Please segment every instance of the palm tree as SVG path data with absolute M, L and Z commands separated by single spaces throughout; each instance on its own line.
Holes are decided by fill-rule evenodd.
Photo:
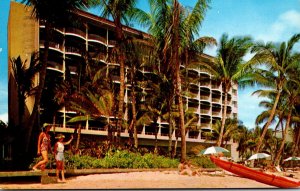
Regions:
M 232 139 L 236 140 L 238 138 L 236 137 L 239 132 L 239 124 L 237 119 L 235 119 L 227 118 L 225 124 L 223 137 L 222 141 L 223 141 L 220 146 L 226 146 L 228 141 L 229 141 Z M 212 126 L 213 132 L 213 136 L 215 136 L 216 140 L 220 137 L 221 127 L 221 123 L 219 120 Z M 225 144 L 224 142 L 225 140 Z
M 63 26 L 67 23 L 71 23 L 70 22 L 75 19 L 71 19 L 73 15 L 72 12 L 76 10 L 76 9 L 80 9 L 85 8 L 88 2 L 87 0 L 66 0 L 62 1 L 58 0 L 45 1 L 33 0 L 22 0 L 22 3 L 24 3 L 28 6 L 32 6 L 32 17 L 41 22 L 45 23 L 45 32 L 44 47 L 42 59 L 42 64 L 40 73 L 39 78 L 39 82 L 37 91 L 35 95 L 35 101 L 32 113 L 28 122 L 28 131 L 25 137 L 27 138 L 25 152 L 28 151 L 29 142 L 31 139 L 31 135 L 33 127 L 36 121 L 36 117 L 39 111 L 40 102 L 45 81 L 47 64 L 48 60 L 49 42 L 50 42 L 51 32 L 54 26 L 55 27 Z
M 117 120 L 118 120 L 117 127 L 117 137 L 118 137 L 117 141 L 119 144 L 120 138 L 121 129 L 123 118 L 124 97 L 125 89 L 125 64 L 126 56 L 125 52 L 126 46 L 126 35 L 124 34 L 122 21 L 125 22 L 128 26 L 129 22 L 130 16 L 134 15 L 135 9 L 136 0 L 120 0 L 116 1 L 106 0 L 101 0 L 98 2 L 102 10 L 102 16 L 113 19 L 115 26 L 115 36 L 117 43 L 116 48 L 115 46 L 115 51 L 117 55 L 120 66 L 120 85 L 118 109 L 118 113 Z
M 256 119 L 256 125 L 258 125 L 267 121 L 271 113 L 276 96 L 276 91 L 272 90 L 257 90 L 251 94 L 253 95 L 257 95 L 260 97 L 265 97 L 269 99 L 270 100 L 264 100 L 259 103 L 260 108 L 261 107 L 264 107 L 266 110 L 259 114 Z M 274 124 L 276 123 L 275 117 L 278 118 L 277 124 L 276 125 L 274 130 L 275 134 L 279 127 L 283 128 L 283 124 L 286 114 L 285 116 L 286 105 L 284 101 L 284 99 L 280 99 L 273 119 L 271 123 Z M 282 132 L 283 134 L 283 130 L 282 128 Z
M 131 85 L 131 107 L 132 117 L 131 122 L 129 128 L 130 136 L 133 130 L 134 145 L 136 149 L 138 147 L 137 126 L 137 115 L 138 111 L 137 109 L 142 103 L 141 99 L 144 93 L 140 91 L 148 82 L 141 82 L 141 78 L 147 79 L 147 77 L 143 75 L 142 71 L 146 68 L 150 66 L 150 67 L 154 65 L 156 58 L 153 51 L 153 44 L 149 43 L 149 39 L 145 39 L 129 38 L 126 44 L 127 48 L 126 49 L 126 55 L 128 55 L 126 61 L 127 66 L 131 69 L 128 72 L 128 78 Z M 155 67 L 153 67 L 153 72 L 156 73 Z
M 180 65 L 185 62 L 181 63 L 181 59 L 185 53 L 189 52 L 186 50 L 193 50 L 190 48 L 192 40 L 194 42 L 194 35 L 198 33 L 198 28 L 203 20 L 204 13 L 208 6 L 206 0 L 198 0 L 195 7 L 189 15 L 177 0 L 170 1 L 166 0 L 160 0 L 158 1 L 150 1 L 150 5 L 151 11 L 148 18 L 148 23 L 150 33 L 155 37 L 155 41 L 159 55 L 161 71 L 167 76 L 174 81 L 175 87 L 175 93 L 178 104 L 178 110 L 180 115 L 179 120 L 179 125 L 181 133 L 181 160 L 186 160 L 186 147 L 184 121 L 184 115 L 181 86 Z M 186 53 L 185 61 L 189 60 Z
M 299 122 L 297 123 L 296 124 L 294 128 L 294 134 L 293 132 L 294 136 L 294 144 L 292 156 L 296 156 L 298 152 L 298 156 L 299 155 L 299 151 L 300 135 L 300 131 Z
M 286 143 L 286 138 L 289 132 L 290 125 L 293 121 L 293 119 L 298 118 L 297 122 L 298 120 L 299 122 L 299 116 L 296 116 L 292 117 L 292 115 L 294 112 L 295 108 L 295 104 L 299 95 L 300 91 L 300 87 L 299 74 L 292 73 L 292 74 L 294 77 L 294 79 L 291 75 L 290 78 L 286 85 L 283 89 L 283 94 L 285 95 L 280 97 L 284 98 L 286 97 L 285 103 L 287 106 L 287 113 L 284 131 L 280 148 L 279 149 L 274 160 L 274 164 L 277 164 L 280 159 L 281 155 L 282 151 L 283 152 L 285 141 Z
M 82 91 L 74 94 L 71 99 L 71 109 L 77 111 L 81 114 L 69 120 L 69 122 L 74 122 L 92 120 L 99 120 L 104 117 L 107 121 L 105 123 L 110 124 L 109 117 L 113 115 L 114 100 L 113 99 L 113 93 L 109 91 L 104 90 L 101 90 L 101 93 L 94 89 L 90 87 L 84 86 L 83 88 L 82 86 Z
M 27 60 L 23 61 L 19 55 L 17 58 L 11 58 L 10 61 L 14 75 L 15 81 L 17 86 L 18 100 L 18 107 L 19 105 L 18 112 L 19 110 L 18 117 L 18 126 L 22 126 L 23 118 L 25 111 L 25 106 L 26 98 L 33 94 L 36 89 L 32 86 L 34 86 L 34 79 L 40 68 L 40 64 L 39 60 L 38 55 L 37 53 L 32 53 L 31 56 L 29 65 L 27 64 Z
M 220 135 L 218 139 L 217 144 L 219 147 L 222 143 L 225 123 L 227 116 L 228 94 L 233 85 L 238 83 L 239 80 L 243 78 L 242 74 L 243 58 L 248 52 L 252 45 L 251 37 L 235 37 L 228 39 L 228 34 L 223 34 L 220 41 L 219 46 L 217 53 L 217 56 L 214 62 L 210 64 L 203 63 L 201 67 L 208 70 L 212 74 L 212 78 L 217 81 L 221 82 L 224 95 L 224 104 L 222 114 L 222 121 L 221 126 Z
M 288 80 L 287 77 L 287 73 L 293 69 L 294 61 L 296 57 L 292 55 L 292 50 L 294 46 L 300 39 L 300 34 L 294 34 L 287 42 L 283 42 L 280 44 L 276 45 L 270 42 L 266 44 L 260 43 L 255 44 L 250 52 L 255 53 L 253 58 L 249 61 L 249 65 L 256 66 L 263 64 L 266 66 L 265 69 L 255 68 L 254 73 L 260 73 L 264 74 L 257 78 L 252 79 L 258 83 L 264 85 L 268 85 L 275 82 L 276 90 L 277 91 L 275 101 L 269 117 L 267 123 L 264 125 L 263 130 L 256 148 L 256 152 L 259 152 L 264 138 L 267 131 L 274 117 L 275 113 L 281 94 L 283 88 Z
M 250 149 L 251 151 L 251 148 L 254 148 L 256 143 L 255 142 L 253 134 L 253 131 L 245 126 L 242 125 L 238 127 L 239 129 L 240 134 L 238 140 L 239 145 L 238 143 L 237 151 L 239 151 L 239 158 L 240 156 L 243 161 L 248 156 L 247 154 Z

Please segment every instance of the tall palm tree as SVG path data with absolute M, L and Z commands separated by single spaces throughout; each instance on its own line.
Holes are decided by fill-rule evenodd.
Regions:
M 70 23 L 73 19 L 72 18 L 73 14 L 71 13 L 77 9 L 82 9 L 86 7 L 88 0 L 66 0 L 62 1 L 58 0 L 45 1 L 33 0 L 22 0 L 22 3 L 25 3 L 26 6 L 32 6 L 32 17 L 41 22 L 45 23 L 45 31 L 44 48 L 42 58 L 42 64 L 40 73 L 39 78 L 39 82 L 37 92 L 35 95 L 35 101 L 32 113 L 28 122 L 28 131 L 25 137 L 27 138 L 25 145 L 25 152 L 28 151 L 29 142 L 31 139 L 32 130 L 34 125 L 36 121 L 36 116 L 37 116 L 43 89 L 45 81 L 48 58 L 49 45 L 51 34 L 53 27 L 63 26 L 67 23 Z
M 155 42 L 157 45 L 157 52 L 159 52 L 160 66 L 163 73 L 174 81 L 176 98 L 178 103 L 178 110 L 180 115 L 179 125 L 181 133 L 181 160 L 186 160 L 186 147 L 184 121 L 184 115 L 181 86 L 180 65 L 185 63 L 181 61 L 182 55 L 190 49 L 191 41 L 194 41 L 194 35 L 198 33 L 198 28 L 203 20 L 204 14 L 208 6 L 207 0 L 201 0 L 197 1 L 195 6 L 191 13 L 187 14 L 188 13 L 177 0 L 162 0 L 156 1 L 150 0 L 150 6 L 151 10 L 148 19 L 149 32 L 155 37 Z M 188 60 L 188 56 L 186 56 L 185 60 Z
M 270 42 L 265 44 L 261 43 L 256 43 L 250 52 L 255 53 L 254 57 L 249 61 L 249 65 L 256 66 L 260 66 L 261 64 L 265 65 L 265 69 L 259 68 L 258 67 L 253 71 L 265 74 L 259 78 L 255 78 L 254 81 L 260 84 L 269 86 L 270 82 L 275 83 L 277 93 L 274 104 L 267 122 L 266 123 L 263 128 L 263 130 L 256 148 L 256 152 L 259 152 L 264 138 L 267 131 L 274 117 L 278 102 L 280 98 L 282 90 L 285 84 L 288 80 L 287 77 L 287 73 L 291 70 L 293 70 L 294 61 L 296 57 L 292 55 L 292 50 L 294 46 L 300 39 L 300 34 L 294 34 L 287 42 L 283 42 L 279 44 L 275 44 Z
M 244 76 L 242 75 L 243 57 L 247 54 L 250 49 L 252 45 L 252 41 L 250 37 L 234 37 L 229 39 L 227 34 L 223 34 L 221 38 L 217 52 L 217 56 L 214 62 L 210 64 L 203 63 L 201 67 L 208 70 L 212 74 L 212 78 L 217 81 L 221 82 L 224 95 L 224 100 L 222 114 L 222 120 L 220 134 L 216 145 L 220 146 L 222 142 L 224 131 L 225 122 L 227 117 L 228 94 L 233 85 L 238 83 L 239 80 Z
M 285 103 L 287 106 L 287 110 L 286 108 L 287 113 L 284 131 L 281 145 L 278 151 L 274 160 L 274 164 L 277 164 L 280 159 L 281 155 L 282 151 L 283 152 L 285 141 L 286 143 L 286 138 L 289 132 L 290 124 L 292 124 L 294 119 L 298 118 L 297 122 L 298 120 L 299 122 L 299 116 L 292 116 L 293 113 L 294 115 L 295 106 L 297 99 L 300 93 L 300 87 L 299 74 L 292 73 L 289 80 L 283 88 L 283 92 L 284 96 L 281 96 L 282 98 L 285 97 Z M 294 79 L 293 77 L 294 75 Z
M 116 49 L 116 53 L 118 58 L 118 62 L 120 65 L 120 85 L 118 109 L 118 113 L 117 120 L 118 120 L 117 127 L 117 142 L 121 141 L 120 140 L 120 135 L 122 126 L 123 116 L 124 99 L 125 87 L 125 64 L 126 56 L 125 52 L 126 46 L 126 36 L 123 29 L 124 25 L 123 26 L 124 21 L 128 26 L 129 22 L 129 19 L 134 18 L 129 16 L 134 16 L 136 0 L 101 0 L 98 2 L 102 10 L 102 16 L 103 16 L 109 19 L 112 19 L 115 25 L 115 37 L 117 42 Z
M 127 47 L 126 52 L 127 57 L 126 60 L 126 64 L 130 69 L 128 72 L 128 80 L 131 85 L 131 104 L 132 120 L 129 127 L 131 133 L 133 130 L 134 145 L 136 149 L 138 147 L 137 126 L 136 127 L 137 121 L 137 115 L 138 111 L 137 109 L 140 104 L 142 104 L 140 99 L 145 95 L 140 90 L 148 83 L 141 81 L 142 78 L 147 79 L 147 77 L 143 75 L 142 71 L 145 69 L 155 65 L 156 58 L 153 49 L 153 44 L 149 43 L 149 39 L 144 39 L 130 38 L 127 40 L 126 47 Z M 154 66 L 153 71 L 156 75 L 157 72 Z

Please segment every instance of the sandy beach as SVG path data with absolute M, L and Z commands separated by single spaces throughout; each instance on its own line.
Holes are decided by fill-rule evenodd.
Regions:
M 180 175 L 175 171 L 164 171 L 160 172 L 156 171 L 154 172 L 137 172 L 123 173 L 101 174 L 96 174 L 83 176 L 69 177 L 66 183 L 44 184 L 39 183 L 25 182 L 20 183 L 16 182 L 9 182 L 0 183 L 0 189 L 173 189 L 180 188 L 178 189 L 199 188 L 254 188 L 252 189 L 261 188 L 277 188 L 252 180 L 239 177 L 229 173 L 221 174 L 203 174 L 199 176 L 194 176 Z M 293 173 L 298 180 L 300 179 L 300 172 Z

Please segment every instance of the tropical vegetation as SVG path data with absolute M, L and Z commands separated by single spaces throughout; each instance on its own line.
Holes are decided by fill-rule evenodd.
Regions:
M 198 118 L 185 106 L 183 97 L 188 94 L 189 82 L 194 79 L 185 78 L 187 69 L 195 67 L 210 73 L 212 80 L 221 85 L 223 93 L 222 106 L 222 118 L 213 122 L 211 132 L 205 133 L 206 141 L 216 145 L 226 147 L 229 140 L 238 143 L 239 158 L 245 160 L 252 154 L 263 151 L 271 154 L 274 165 L 282 162 L 284 158 L 300 154 L 299 144 L 300 140 L 299 116 L 300 100 L 299 92 L 300 52 L 295 51 L 294 46 L 300 39 L 300 34 L 296 34 L 287 41 L 279 44 L 255 42 L 248 36 L 230 38 L 228 34 L 223 34 L 218 44 L 213 37 L 200 37 L 200 28 L 209 5 L 210 0 L 198 0 L 193 8 L 184 7 L 178 0 L 149 0 L 150 14 L 138 9 L 134 0 L 119 1 L 107 0 L 92 1 L 80 0 L 54 0 L 50 1 L 24 0 L 25 4 L 33 7 L 33 17 L 45 25 L 46 31 L 43 51 L 31 57 L 29 68 L 25 68 L 21 58 L 10 58 L 18 89 L 19 113 L 19 127 L 22 123 L 26 130 L 24 137 L 24 155 L 34 143 L 33 135 L 37 135 L 40 118 L 38 118 L 39 107 L 45 108 L 41 116 L 48 123 L 56 120 L 56 111 L 63 106 L 76 111 L 78 115 L 70 119 L 67 123 L 76 126 L 73 133 L 77 136 L 75 148 L 71 147 L 72 153 L 67 154 L 67 168 L 149 168 L 176 167 L 180 157 L 181 162 L 192 158 L 198 153 L 187 153 L 185 140 L 187 131 L 200 128 L 190 125 Z M 62 78 L 47 78 L 47 69 L 49 45 L 53 29 L 72 23 L 75 9 L 84 9 L 90 6 L 100 7 L 103 16 L 111 20 L 115 25 L 115 34 L 116 46 L 107 52 L 106 61 L 117 60 L 119 65 L 110 72 L 108 67 L 99 68 L 99 60 L 92 59 L 92 53 L 86 50 L 77 69 L 78 75 L 72 77 L 68 67 Z M 227 111 L 230 91 L 235 84 L 241 88 L 257 85 L 261 88 L 253 94 L 267 98 L 259 104 L 266 109 L 257 118 L 255 128 L 251 129 L 235 118 L 228 118 Z M 96 122 L 108 131 L 107 142 L 94 146 L 81 140 L 80 136 L 82 127 L 86 121 Z M 152 151 L 140 146 L 137 134 L 144 124 L 152 129 L 154 138 Z M 167 152 L 159 148 L 157 138 L 159 121 L 167 121 L 169 141 Z M 147 38 L 137 38 L 126 35 L 123 28 L 137 22 L 147 29 L 150 34 Z M 23 119 L 25 108 L 24 104 L 28 95 L 34 95 L 35 99 L 33 110 L 26 125 Z M 217 56 L 206 63 L 200 60 L 207 45 L 217 45 Z M 131 86 L 130 103 L 124 103 L 126 78 Z M 126 128 L 130 134 L 125 149 L 121 142 L 121 132 Z M 14 136 L 8 131 L 14 124 L 3 127 L 1 122 L 1 135 Z M 31 80 L 39 71 L 39 84 L 35 89 Z M 202 166 L 212 167 L 202 158 L 194 162 Z M 255 55 L 249 60 L 245 62 L 245 56 L 251 52 Z M 177 150 L 177 143 L 179 136 L 181 145 L 179 154 Z M 119 84 L 112 83 L 116 74 L 119 78 Z M 144 68 L 151 68 L 151 73 L 140 72 Z M 272 123 L 277 125 L 274 131 L 269 127 Z M 175 132 L 176 142 L 172 141 L 172 133 Z M 126 121 L 124 107 L 128 108 Z M 52 99 L 47 99 L 44 95 L 51 95 Z M 292 140 L 288 140 L 288 135 L 292 135 Z M 279 138 L 277 132 L 282 132 Z M 160 155 L 169 156 L 166 159 Z

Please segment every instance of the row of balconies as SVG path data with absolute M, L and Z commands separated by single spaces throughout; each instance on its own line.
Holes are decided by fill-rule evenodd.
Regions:
M 116 45 L 116 40 L 110 39 L 105 38 L 107 37 L 103 37 L 100 35 L 96 34 L 88 33 L 88 29 L 86 32 L 79 29 L 70 27 L 65 27 L 67 28 L 57 28 L 54 30 L 63 35 L 69 35 L 77 37 L 85 41 L 100 43 L 101 44 L 112 47 Z M 44 27 L 42 24 L 40 27 L 41 30 L 45 28 Z
M 219 86 L 214 85 L 212 86 L 210 82 L 199 82 L 199 84 L 192 84 L 197 87 L 198 87 L 198 89 L 194 87 L 193 90 L 193 92 L 198 91 L 198 93 L 191 93 L 191 98 L 194 98 L 202 100 L 207 100 L 209 99 L 209 95 L 200 95 L 199 92 L 201 89 L 201 87 L 210 88 L 215 91 L 221 92 L 221 88 L 220 84 Z M 67 54 L 74 55 L 80 57 L 82 56 L 79 48 L 68 46 L 66 46 L 65 49 L 65 53 Z M 51 42 L 49 43 L 50 49 L 51 49 L 55 50 L 61 53 L 63 53 L 63 48 L 57 43 Z M 104 61 L 106 58 L 106 54 L 104 53 L 96 55 L 98 57 L 93 59 L 98 59 Z M 216 97 L 215 99 L 214 97 L 214 103 L 215 101 L 219 104 L 220 100 L 218 102 Z M 234 89 L 231 91 L 236 94 L 237 94 L 237 91 Z M 43 48 L 43 41 L 41 41 L 41 48 Z M 229 94 L 229 100 L 231 95 L 232 94 Z M 237 98 L 235 97 L 237 96 L 233 95 L 234 98 Z M 57 69 L 56 66 L 55 68 Z M 61 66 L 60 68 L 62 68 Z M 62 72 L 61 70 L 60 72 Z
M 186 137 L 186 141 L 189 142 L 202 142 L 207 141 L 203 133 L 208 131 L 210 130 L 200 130 L 202 129 L 195 131 L 194 129 L 193 131 L 187 130 Z M 103 136 L 107 136 L 108 132 L 107 128 L 101 127 L 85 127 L 81 129 L 81 133 L 84 134 L 90 134 Z M 60 124 L 55 124 L 55 127 L 51 129 L 52 132 L 71 133 L 73 133 L 75 128 L 74 126 L 68 126 L 64 127 Z M 142 130 L 138 132 L 138 138 L 143 139 L 155 139 L 155 133 L 147 130 L 148 129 L 144 126 Z M 157 135 L 157 139 L 160 140 L 169 140 L 169 136 L 167 132 L 166 134 L 164 130 L 162 133 L 162 129 L 163 128 L 159 127 Z M 127 129 L 123 129 L 121 133 L 121 137 L 129 137 L 129 134 Z M 175 131 L 173 131 L 172 136 L 172 140 L 176 140 Z M 181 139 L 179 136 L 178 138 L 179 142 Z
M 67 28 L 58 28 L 55 30 L 59 32 L 59 33 L 67 35 L 78 36 L 83 39 L 88 41 L 101 43 L 102 44 L 111 46 L 115 46 L 116 42 L 115 40 L 109 40 L 105 37 L 103 37 L 97 34 L 88 34 L 88 30 L 84 31 L 83 31 L 79 29 L 70 27 L 65 27 Z M 191 69 L 187 72 L 192 76 L 197 76 L 199 77 L 201 73 L 207 75 L 203 77 L 206 79 L 197 85 L 200 87 L 203 86 L 205 87 L 210 86 L 212 90 L 213 89 L 217 90 L 221 90 L 221 89 L 220 85 L 214 84 L 207 80 L 208 77 L 210 80 L 210 76 L 208 73 L 204 72 L 204 73 L 198 70 L 194 69 Z M 66 53 L 67 53 L 79 56 L 81 56 L 81 52 L 79 48 L 73 47 L 65 47 Z M 51 42 L 50 47 L 57 50 L 61 52 L 62 51 L 62 47 L 60 44 Z M 237 90 L 233 89 L 232 90 L 232 93 L 236 98 L 237 94 Z M 106 57 L 102 55 L 100 59 L 102 59 Z M 40 29 L 44 28 L 43 24 L 42 26 L 41 24 Z

